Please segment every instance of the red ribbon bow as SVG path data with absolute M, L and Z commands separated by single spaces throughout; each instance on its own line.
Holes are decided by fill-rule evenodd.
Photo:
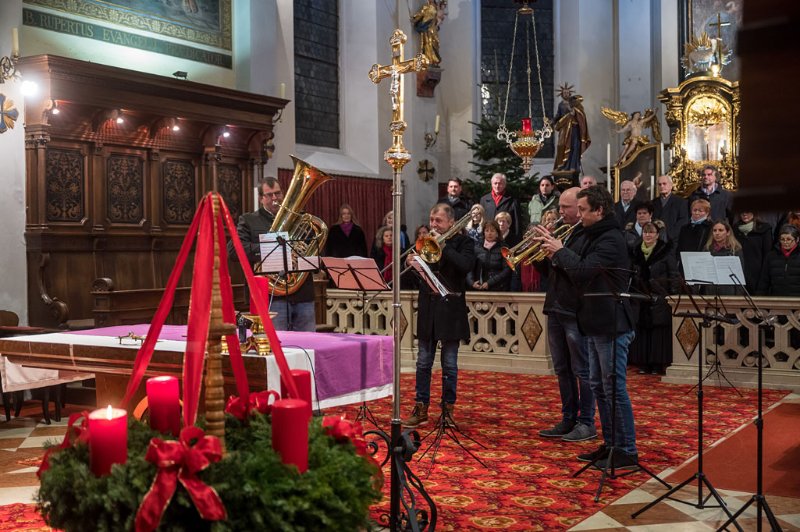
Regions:
M 159 468 L 150 490 L 145 496 L 136 515 L 136 531 L 152 531 L 156 529 L 177 487 L 178 480 L 186 488 L 200 515 L 204 520 L 217 521 L 227 518 L 225 508 L 217 492 L 197 477 L 197 473 L 205 469 L 212 463 L 220 461 L 222 457 L 222 447 L 219 439 L 213 436 L 206 436 L 203 430 L 194 426 L 184 427 L 181 432 L 179 441 L 165 441 L 158 438 L 152 438 L 145 458 Z
M 78 443 L 87 443 L 89 436 L 87 422 L 89 411 L 83 411 L 79 413 L 74 413 L 69 416 L 67 430 L 64 439 L 57 447 L 51 447 L 45 452 L 38 470 L 36 471 L 37 478 L 41 478 L 41 475 L 48 470 L 50 466 L 49 461 L 50 455 L 58 451 L 65 449 Z
M 350 422 L 342 417 L 332 416 L 326 416 L 323 420 L 322 425 L 326 432 L 338 442 L 343 443 L 351 441 L 355 447 L 356 453 L 362 456 L 367 456 L 367 443 L 363 436 L 363 432 L 362 425 L 357 422 Z
M 271 396 L 276 400 L 280 399 L 280 395 L 275 390 L 266 390 L 257 393 L 249 394 L 248 398 L 244 399 L 239 396 L 231 396 L 226 404 L 225 411 L 241 421 L 245 421 L 249 415 L 255 411 L 262 414 L 267 415 L 271 412 L 272 405 L 268 402 Z

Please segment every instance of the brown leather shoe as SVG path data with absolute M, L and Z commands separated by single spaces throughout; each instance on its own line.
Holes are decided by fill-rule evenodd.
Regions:
M 429 405 L 417 401 L 410 417 L 402 421 L 402 426 L 408 428 L 415 428 L 428 422 L 428 411 Z
M 455 405 L 451 403 L 444 403 L 446 414 L 448 421 L 454 424 L 456 423 L 455 419 L 454 418 L 454 407 Z

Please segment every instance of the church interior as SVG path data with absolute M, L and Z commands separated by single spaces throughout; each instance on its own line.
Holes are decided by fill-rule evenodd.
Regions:
M 0 201 L 0 393 L 0 530 L 666 530 L 800 530 L 800 218 L 795 151 L 783 149 L 800 111 L 789 89 L 798 77 L 793 29 L 800 17 L 800 4 L 786 0 L 4 0 L 0 5 Z

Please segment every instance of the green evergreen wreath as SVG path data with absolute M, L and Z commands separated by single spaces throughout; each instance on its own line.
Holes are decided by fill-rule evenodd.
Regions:
M 263 530 L 278 531 L 356 530 L 370 529 L 369 506 L 381 497 L 378 465 L 356 453 L 352 442 L 338 443 L 321 427 L 321 418 L 313 418 L 310 424 L 308 470 L 301 475 L 294 466 L 285 466 L 271 444 L 271 425 L 268 416 L 254 414 L 246 425 L 226 414 L 226 453 L 223 459 L 198 474 L 199 478 L 217 491 L 227 511 L 227 520 L 218 522 L 204 521 L 199 515 L 185 489 L 180 484 L 163 515 L 158 530 L 227 531 Z M 128 429 L 128 459 L 126 464 L 113 466 L 110 475 L 97 478 L 90 471 L 88 445 L 81 444 L 50 454 L 50 468 L 42 474 L 38 502 L 41 514 L 49 526 L 68 531 L 110 531 L 133 530 L 136 513 L 157 472 L 157 467 L 144 459 L 152 437 L 171 438 L 129 418 Z

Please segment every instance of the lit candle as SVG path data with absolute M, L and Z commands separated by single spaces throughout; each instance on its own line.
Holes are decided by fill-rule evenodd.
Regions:
M 147 380 L 146 385 L 150 423 L 151 428 L 162 433 L 171 433 L 174 437 L 180 433 L 180 416 L 179 385 L 178 378 L 171 376 L 159 376 Z
M 127 459 L 127 412 L 123 409 L 114 409 L 110 405 L 106 408 L 96 410 L 89 414 L 88 420 L 90 467 L 95 476 L 103 476 L 109 474 L 113 464 L 124 464 Z
M 531 118 L 522 118 L 522 131 L 528 133 L 532 132 Z
M 268 279 L 263 276 L 255 276 L 255 286 L 250 287 L 251 291 L 258 290 L 264 295 L 265 299 L 268 299 L 269 295 L 269 286 Z M 255 301 L 251 292 L 250 301 L 250 314 L 254 315 L 258 314 Z
M 18 28 L 13 26 L 12 31 L 12 40 L 11 57 L 15 57 L 19 56 L 19 41 Z
M 308 414 L 311 415 L 312 402 L 311 389 L 311 374 L 309 370 L 293 369 L 290 371 L 294 379 L 299 395 L 299 399 L 308 402 Z M 288 388 L 285 384 L 283 378 L 281 378 L 281 398 L 288 398 Z
M 294 464 L 301 473 L 306 472 L 308 465 L 308 426 L 310 418 L 308 402 L 297 399 L 281 399 L 272 404 L 272 447 L 281 457 L 283 464 Z
M 610 143 L 607 143 L 607 171 L 606 169 L 607 174 L 607 178 L 606 182 L 608 191 L 610 194 L 612 190 L 611 181 L 612 172 L 611 171 L 611 147 Z
M 651 175 L 650 178 L 650 199 L 653 199 L 655 196 L 654 191 L 655 193 L 655 179 L 653 175 Z
M 659 175 L 663 175 L 664 171 L 664 159 L 665 151 L 664 144 L 662 141 L 660 144 L 659 161 L 660 159 L 660 168 L 657 169 Z
M 440 115 L 438 114 L 437 113 L 435 121 L 435 126 L 434 131 L 437 135 L 439 133 L 440 129 Z
M 286 89 L 286 84 L 282 82 L 281 84 L 280 82 L 280 97 L 281 99 L 285 99 Z

